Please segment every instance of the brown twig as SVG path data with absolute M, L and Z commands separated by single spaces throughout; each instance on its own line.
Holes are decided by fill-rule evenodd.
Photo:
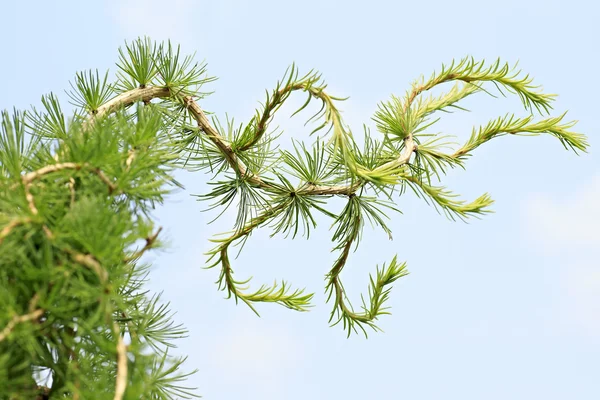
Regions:
M 117 337 L 117 372 L 115 388 L 115 393 L 114 400 L 122 400 L 124 394 L 127 386 L 128 367 L 127 362 L 127 347 L 124 342 L 123 337 L 121 336 L 119 327 L 117 323 L 113 323 L 114 330 Z
M 146 243 L 144 247 L 130 256 L 125 258 L 124 262 L 127 263 L 138 259 L 148 250 L 154 245 L 158 236 L 162 230 L 162 227 L 159 227 L 157 231 L 153 234 L 150 236 L 146 238 Z
M 9 222 L 0 232 L 0 244 L 2 244 L 3 240 L 7 237 L 14 228 L 20 225 L 23 225 L 28 223 L 31 222 L 31 218 L 16 218 Z
M 109 190 L 109 195 L 116 191 L 117 187 L 99 168 L 93 168 L 86 164 L 79 164 L 71 162 L 65 162 L 56 164 L 49 165 L 23 175 L 21 179 L 23 183 L 27 202 L 29 208 L 34 215 L 37 215 L 39 212 L 35 204 L 34 198 L 31 192 L 31 186 L 34 181 L 45 175 L 63 170 L 70 169 L 75 170 L 88 169 L 99 177 L 107 186 Z M 72 185 L 71 188 L 71 199 L 74 200 L 74 190 Z M 71 177 L 71 183 L 73 182 Z
M 38 309 L 24 315 L 17 315 L 12 318 L 8 323 L 4 329 L 0 333 L 0 342 L 6 339 L 6 338 L 19 323 L 27 322 L 28 321 L 35 320 L 39 318 L 44 314 L 44 310 Z
M 76 252 L 71 250 L 65 249 L 66 252 L 70 254 L 74 261 L 89 268 L 97 274 L 101 282 L 105 283 L 108 278 L 108 274 L 106 270 L 102 266 L 91 254 L 84 254 Z
M 46 235 L 48 239 L 53 240 L 55 237 L 51 230 L 45 225 L 44 226 L 43 224 L 42 229 Z
M 139 340 L 139 336 L 138 334 L 135 330 L 132 323 L 132 319 L 125 311 L 121 311 L 121 314 L 122 318 L 129 320 L 126 322 L 128 328 L 128 332 L 132 340 L 132 342 L 134 341 L 138 342 Z
M 55 172 L 67 169 L 73 169 L 78 170 L 82 168 L 82 165 L 76 163 L 70 162 L 64 162 L 66 163 L 61 163 L 49 165 L 23 175 L 21 179 L 26 186 L 30 184 L 35 180 L 39 178 L 44 175 Z
M 29 209 L 30 209 L 33 215 L 37 215 L 38 214 L 38 210 L 36 206 L 35 207 L 35 202 L 32 194 L 30 190 L 30 188 L 31 184 L 26 184 L 24 188 L 25 190 L 25 194 Z
M 131 105 L 138 101 L 149 101 L 156 98 L 164 98 L 172 96 L 169 88 L 152 86 L 151 87 L 137 88 L 123 93 L 110 100 L 98 108 L 95 117 L 97 118 L 116 111 L 121 108 Z M 95 118 L 89 118 L 83 128 L 88 128 L 92 126 Z
M 40 393 L 36 396 L 36 400 L 48 400 L 50 397 L 51 388 L 49 387 L 41 386 L 37 386 L 36 390 Z
M 113 182 L 98 168 L 93 168 L 92 171 L 108 186 L 109 190 L 109 194 L 111 194 L 116 191 L 117 188 Z
M 71 162 L 64 162 L 66 163 L 61 163 L 49 165 L 23 175 L 21 179 L 25 186 L 29 185 L 42 176 L 63 170 L 69 169 L 76 170 L 87 169 L 95 174 L 108 186 L 111 193 L 116 190 L 115 184 L 105 175 L 103 171 L 98 168 L 94 168 L 86 164 L 79 164 Z

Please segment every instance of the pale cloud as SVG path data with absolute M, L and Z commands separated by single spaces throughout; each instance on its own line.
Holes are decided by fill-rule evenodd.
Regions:
M 547 196 L 539 195 L 532 196 L 526 203 L 524 210 L 525 231 L 528 239 L 542 250 L 558 257 L 556 262 L 563 266 L 562 270 L 560 298 L 562 316 L 559 321 L 567 331 L 574 331 L 580 334 L 596 336 L 600 333 L 600 254 L 600 235 L 598 231 L 600 222 L 600 173 L 578 190 L 559 199 L 552 199 Z
M 600 248 L 600 235 L 598 230 L 600 222 L 600 174 L 598 174 L 586 185 L 574 193 L 568 194 L 561 199 L 552 199 L 547 196 L 541 195 L 532 196 L 526 203 L 524 211 L 528 233 L 533 241 L 547 249 L 562 250 L 572 248 Z

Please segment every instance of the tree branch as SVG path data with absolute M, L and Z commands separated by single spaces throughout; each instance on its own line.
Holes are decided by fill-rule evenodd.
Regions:
M 271 218 L 275 216 L 288 205 L 283 202 L 250 221 L 245 227 L 226 239 L 218 240 L 212 240 L 222 243 L 210 252 L 209 262 L 216 257 L 216 261 L 207 268 L 211 268 L 221 264 L 221 272 L 217 282 L 220 290 L 227 290 L 228 298 L 232 296 L 237 300 L 238 298 L 245 302 L 257 315 L 258 313 L 252 304 L 254 302 L 272 302 L 280 304 L 297 311 L 305 311 L 308 306 L 313 294 L 303 294 L 304 290 L 299 290 L 289 293 L 287 285 L 284 280 L 279 287 L 276 283 L 271 287 L 261 286 L 255 293 L 244 293 L 245 288 L 239 288 L 238 285 L 245 285 L 251 280 L 237 281 L 233 278 L 233 271 L 230 264 L 228 252 L 229 246 L 237 240 L 241 239 L 249 235 L 255 229 Z
M 96 273 L 102 283 L 106 283 L 108 278 L 108 274 L 106 270 L 102 266 L 91 254 L 83 254 L 69 249 L 65 249 L 65 252 L 69 253 L 74 261 L 90 269 Z
M 128 263 L 138 259 L 148 250 L 154 245 L 158 236 L 162 230 L 162 227 L 159 227 L 159 228 L 155 233 L 150 236 L 146 238 L 146 243 L 144 247 L 130 256 L 125 258 L 123 262 Z
M 90 117 L 89 121 L 106 115 L 119 109 L 130 105 L 137 101 L 149 101 L 155 98 L 166 98 L 173 97 L 184 104 L 200 128 L 221 152 L 229 164 L 238 175 L 246 177 L 249 184 L 264 189 L 273 189 L 272 185 L 264 180 L 259 176 L 250 172 L 247 168 L 239 159 L 231 147 L 214 127 L 209 122 L 204 112 L 198 104 L 191 96 L 182 96 L 177 93 L 173 93 L 169 88 L 157 87 L 146 87 L 133 89 L 117 96 L 99 108 L 97 113 Z M 355 193 L 364 183 L 355 183 L 348 185 L 337 185 L 333 186 L 323 185 L 317 185 L 305 188 L 301 191 L 307 195 L 349 195 Z M 375 169 L 379 171 L 405 164 L 409 162 L 411 154 L 415 151 L 416 147 L 411 137 L 406 142 L 405 150 L 399 158 Z
M 0 232 L 0 244 L 2 244 L 4 240 L 10 233 L 13 229 L 20 225 L 23 225 L 31 222 L 32 220 L 29 218 L 15 218 L 6 225 Z
M 41 309 L 38 309 L 24 315 L 17 315 L 12 318 L 6 326 L 0 333 L 0 342 L 6 339 L 15 327 L 17 325 L 21 323 L 33 320 L 36 320 L 42 316 L 45 311 Z
M 113 323 L 115 334 L 117 338 L 117 373 L 115 387 L 115 393 L 114 400 L 122 400 L 127 386 L 128 369 L 127 360 L 127 347 L 124 342 L 122 335 L 120 334 L 120 330 L 117 323 Z

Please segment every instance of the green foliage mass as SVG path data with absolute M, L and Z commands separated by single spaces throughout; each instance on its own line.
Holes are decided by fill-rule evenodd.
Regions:
M 160 399 L 195 396 L 182 382 L 187 375 L 180 370 L 183 359 L 169 356 L 174 340 L 187 334 L 184 328 L 173 323 L 168 307 L 144 288 L 149 265 L 139 261 L 144 253 L 161 245 L 150 211 L 180 184 L 172 176 L 178 168 L 212 173 L 211 190 L 197 197 L 218 209 L 237 208 L 237 219 L 231 231 L 216 239 L 207 266 L 221 270 L 217 287 L 257 312 L 257 303 L 276 303 L 300 312 L 309 309 L 313 295 L 284 281 L 252 290 L 248 279 L 235 279 L 230 254 L 232 246 L 243 245 L 256 228 L 267 227 L 275 235 L 308 236 L 316 226 L 315 212 L 332 219 L 332 247 L 339 255 L 326 277 L 325 288 L 332 307 L 330 323 L 342 325 L 348 334 L 377 328 L 376 321 L 390 310 L 386 305 L 392 284 L 407 274 L 406 265 L 395 257 L 374 272 L 360 308 L 352 307 L 340 277 L 354 248 L 358 246 L 366 222 L 381 229 L 391 237 L 387 213 L 397 210 L 394 199 L 409 188 L 452 219 L 465 219 L 489 213 L 492 200 L 486 193 L 471 202 L 462 200 L 438 182 L 450 168 L 462 167 L 477 147 L 499 136 L 548 134 L 558 138 L 567 150 L 586 151 L 586 137 L 570 130 L 575 123 L 564 122 L 565 114 L 549 118 L 554 96 L 543 93 L 528 77 L 498 61 L 489 65 L 467 58 L 443 67 L 440 72 L 414 82 L 404 96 L 381 103 L 373 118 L 379 135 L 365 131 L 365 143 L 359 146 L 338 110 L 341 99 L 329 95 L 318 73 L 299 74 L 295 65 L 288 69 L 249 122 L 237 125 L 231 120 L 208 119 L 199 102 L 207 95 L 200 89 L 214 79 L 206 75 L 205 65 L 183 56 L 169 43 L 157 45 L 147 39 L 139 39 L 119 50 L 117 81 L 110 83 L 109 75 L 90 70 L 77 74 L 69 96 L 76 110 L 67 118 L 53 93 L 42 98 L 43 109 L 2 114 L 0 153 L 0 398 L 101 398 Z M 519 96 L 526 113 L 522 118 L 509 113 L 475 129 L 462 146 L 453 147 L 445 136 L 432 131 L 440 113 L 463 109 L 458 102 L 473 94 L 491 94 L 484 86 L 492 83 L 499 91 Z M 302 92 L 307 100 L 295 115 L 315 101 L 321 108 L 309 121 L 319 121 L 315 132 L 323 133 L 310 145 L 298 141 L 290 151 L 278 150 L 274 141 L 281 134 L 270 127 L 275 114 L 294 92 Z M 347 202 L 341 212 L 332 212 L 326 199 L 336 196 Z M 447 83 L 454 85 L 442 95 L 425 97 L 427 91 Z

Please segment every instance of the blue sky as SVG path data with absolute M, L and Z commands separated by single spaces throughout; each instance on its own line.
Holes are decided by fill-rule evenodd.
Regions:
M 62 94 L 77 71 L 92 68 L 113 70 L 122 41 L 146 34 L 157 40 L 169 38 L 208 62 L 208 72 L 220 78 L 210 86 L 216 92 L 201 104 L 208 110 L 244 121 L 293 61 L 304 71 L 315 68 L 322 72 L 332 94 L 351 97 L 342 107 L 347 122 L 357 133 L 370 119 L 378 102 L 404 93 L 411 81 L 465 55 L 516 62 L 549 92 L 560 94 L 554 109 L 580 121 L 576 128 L 590 136 L 591 153 L 578 158 L 549 137 L 503 137 L 480 148 L 463 171 L 452 171 L 443 183 L 469 199 L 488 191 L 496 201 L 496 213 L 467 224 L 450 222 L 409 193 L 397 201 L 404 214 L 392 216 L 393 242 L 378 231 L 369 231 L 343 274 L 346 288 L 355 302 L 366 288 L 368 274 L 395 255 L 407 262 L 411 274 L 396 284 L 391 297 L 392 315 L 380 319 L 385 333 L 347 339 L 340 328 L 326 325 L 330 306 L 324 302 L 324 275 L 334 260 L 326 220 L 309 240 L 269 239 L 267 231 L 257 231 L 234 266 L 238 277 L 254 276 L 255 285 L 283 278 L 316 293 L 314 310 L 302 314 L 269 305 L 259 306 L 260 320 L 247 308 L 225 299 L 213 283 L 219 272 L 202 270 L 211 235 L 231 229 L 233 214 L 207 226 L 214 214 L 199 212 L 205 207 L 189 195 L 207 192 L 207 175 L 181 173 L 187 191 L 175 194 L 155 213 L 172 246 L 151 258 L 154 262 L 150 288 L 163 293 L 191 334 L 179 344 L 178 352 L 189 355 L 188 367 L 200 370 L 190 381 L 208 399 L 460 399 L 599 399 L 600 391 L 600 236 L 597 231 L 600 220 L 600 159 L 597 154 L 597 113 L 600 11 L 591 1 L 381 1 L 269 1 L 116 0 L 112 1 L 3 2 L 1 7 L 3 56 L 0 65 L 0 109 L 38 105 L 40 96 L 51 91 Z M 465 103 L 473 112 L 450 115 L 439 123 L 439 128 L 464 140 L 473 126 L 510 111 L 524 116 L 517 99 L 493 99 L 480 96 Z M 284 110 L 276 122 L 287 131 L 280 140 L 285 147 L 291 138 L 310 140 L 301 119 L 288 121 Z

